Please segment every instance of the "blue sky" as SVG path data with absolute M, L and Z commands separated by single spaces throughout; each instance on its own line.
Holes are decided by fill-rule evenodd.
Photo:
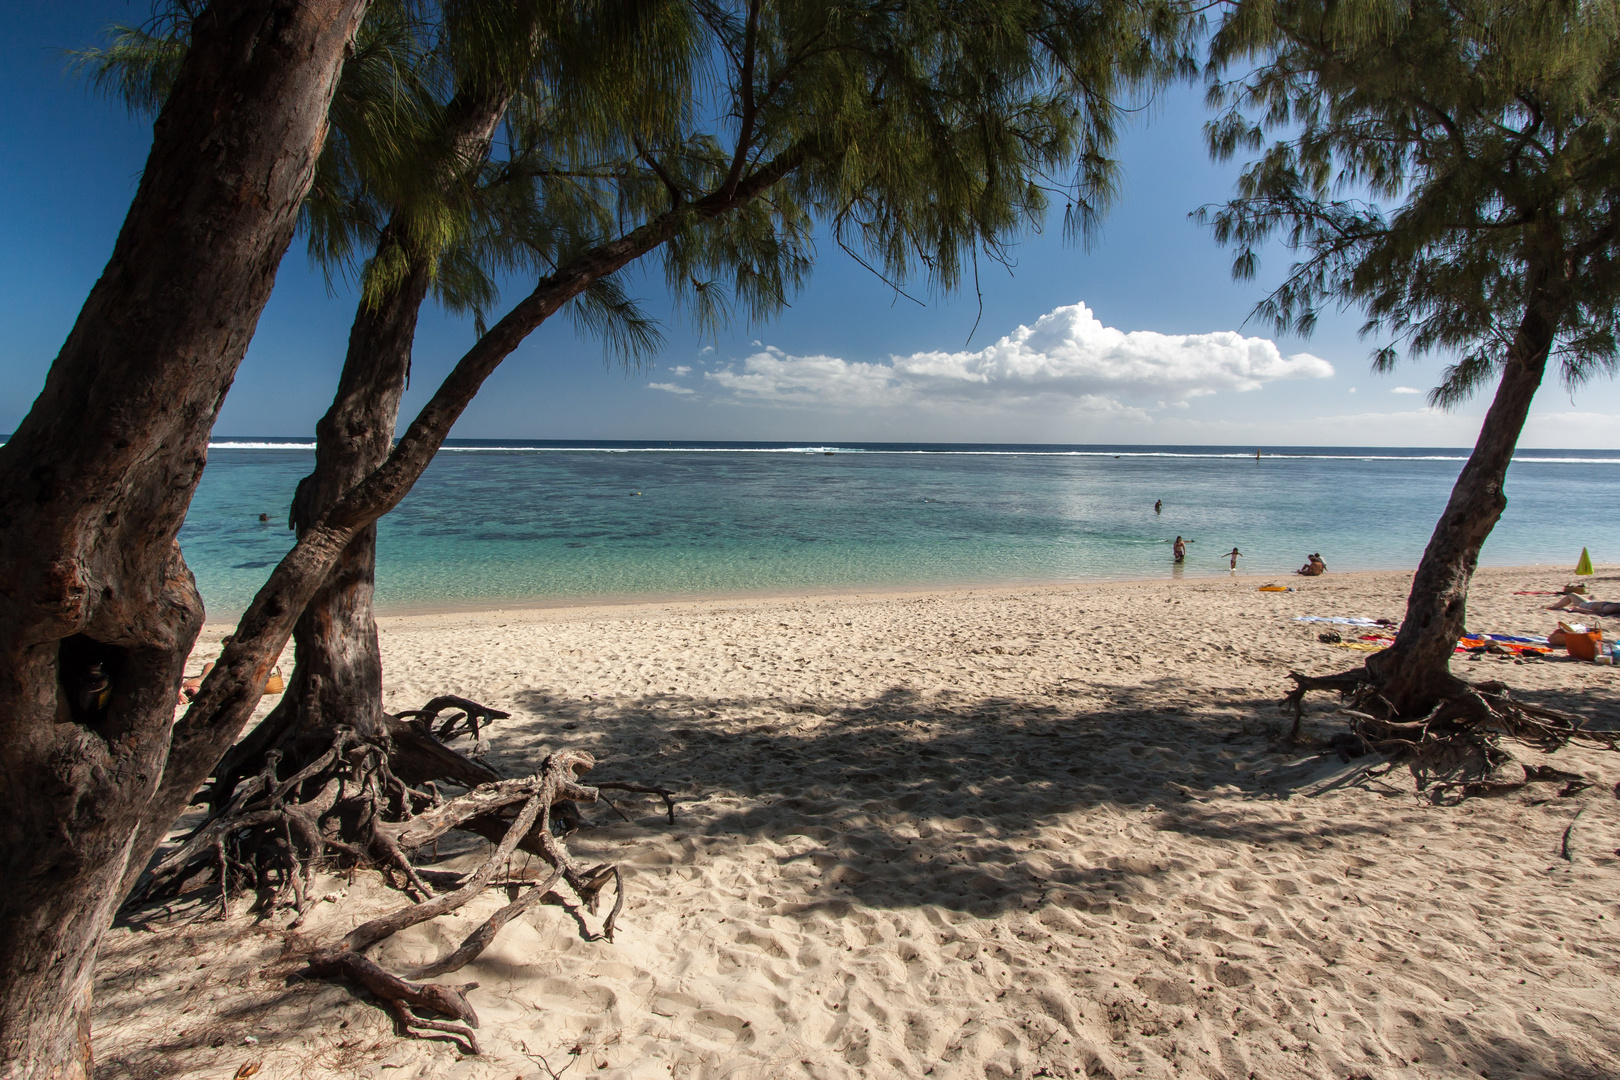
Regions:
M 947 296 L 898 297 L 830 243 L 822 243 L 814 275 L 781 316 L 763 325 L 737 324 L 710 340 L 669 316 L 662 351 L 638 372 L 626 372 L 561 320 L 540 330 L 496 372 L 453 433 L 460 437 L 1202 443 L 1253 445 L 1467 445 L 1473 441 L 1485 401 L 1445 415 L 1422 407 L 1441 361 L 1411 364 L 1391 376 L 1371 375 L 1355 312 L 1327 318 L 1309 340 L 1274 337 L 1249 311 L 1286 267 L 1287 252 L 1273 252 L 1254 282 L 1232 282 L 1228 254 L 1187 217 L 1196 207 L 1226 198 L 1237 169 L 1209 163 L 1199 134 L 1205 115 L 1197 87 L 1162 94 L 1129 131 L 1120 150 L 1125 169 L 1122 195 L 1089 252 L 1063 240 L 1057 227 L 1022 239 L 1011 271 L 992 264 L 981 267 L 982 317 L 972 288 Z M 89 93 L 66 69 L 58 50 L 96 42 L 105 24 L 144 18 L 148 0 L 7 1 L 0 5 L 0 134 L 7 149 L 0 167 L 0 431 L 8 431 L 25 412 L 111 248 L 150 142 L 150 124 Z M 355 299 L 344 290 L 332 295 L 296 240 L 215 431 L 220 435 L 310 434 L 334 387 Z M 1522 442 L 1529 447 L 1620 447 L 1620 387 L 1605 381 L 1572 395 L 1556 383 L 1544 386 Z M 471 323 L 434 312 L 423 319 L 405 411 L 409 416 L 474 337 Z M 657 276 L 630 275 L 626 286 L 654 312 L 670 316 Z

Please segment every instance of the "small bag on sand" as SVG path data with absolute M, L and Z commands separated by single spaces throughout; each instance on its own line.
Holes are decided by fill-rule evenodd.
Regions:
M 1572 624 L 1560 622 L 1556 631 L 1548 636 L 1549 645 L 1563 645 L 1571 657 L 1591 662 L 1596 658 L 1602 638 L 1601 628 L 1595 627 L 1588 627 L 1583 624 Z

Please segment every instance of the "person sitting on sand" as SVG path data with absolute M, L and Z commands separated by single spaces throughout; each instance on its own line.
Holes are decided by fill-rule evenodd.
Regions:
M 1178 535 L 1173 544 L 1173 561 L 1179 564 L 1184 562 L 1186 553 L 1185 543 L 1182 537 Z
M 1547 606 L 1546 610 L 1562 610 L 1574 613 L 1607 616 L 1620 616 L 1620 602 L 1586 599 L 1572 593 L 1563 595 L 1557 602 Z
M 1321 576 L 1326 570 L 1326 566 L 1319 553 L 1314 553 L 1309 556 L 1306 564 L 1299 569 L 1296 573 L 1303 576 Z
M 1234 548 L 1224 556 L 1230 558 L 1230 569 L 1235 572 L 1237 560 L 1242 554 L 1235 545 Z

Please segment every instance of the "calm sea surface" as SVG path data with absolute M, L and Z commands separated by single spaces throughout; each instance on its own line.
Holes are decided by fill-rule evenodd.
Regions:
M 1178 533 L 1190 542 L 1186 576 L 1224 574 L 1226 551 L 1238 546 L 1242 571 L 1284 574 L 1319 550 L 1332 571 L 1415 567 L 1467 453 L 1459 450 L 1280 448 L 1255 459 L 1254 448 L 1103 446 L 832 445 L 461 441 L 448 444 L 400 507 L 379 525 L 378 603 L 395 608 L 872 588 L 1171 577 L 1170 543 Z M 238 614 L 292 541 L 284 520 L 295 484 L 314 464 L 308 441 L 217 440 L 180 539 L 213 619 Z M 1598 562 L 1620 562 L 1620 451 L 1520 451 L 1508 477 L 1509 508 L 1482 552 L 1484 563 L 1573 565 L 1584 545 Z

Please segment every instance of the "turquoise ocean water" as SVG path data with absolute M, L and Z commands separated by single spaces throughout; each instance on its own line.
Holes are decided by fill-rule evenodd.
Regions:
M 1414 568 L 1467 451 L 1345 448 L 1268 448 L 1257 462 L 1253 447 L 838 445 L 456 441 L 444 448 L 404 503 L 379 526 L 378 604 L 395 609 L 857 589 L 1124 579 L 1225 574 L 1224 553 L 1238 546 L 1246 573 L 1286 574 L 1319 550 L 1332 570 Z M 314 464 L 308 441 L 218 438 L 180 539 L 213 619 L 239 614 L 291 541 L 285 513 L 296 483 Z M 1509 508 L 1482 552 L 1485 564 L 1572 567 L 1583 545 L 1598 562 L 1620 562 L 1620 451 L 1520 451 L 1508 479 Z M 1173 571 L 1169 545 L 1178 533 L 1191 542 L 1185 569 Z

